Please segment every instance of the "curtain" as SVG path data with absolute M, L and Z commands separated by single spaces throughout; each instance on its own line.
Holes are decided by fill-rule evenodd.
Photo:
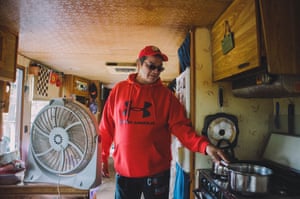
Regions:
M 184 71 L 188 67 L 190 67 L 190 33 L 188 33 L 185 39 L 180 47 L 179 46 L 178 53 L 180 65 L 180 73 Z

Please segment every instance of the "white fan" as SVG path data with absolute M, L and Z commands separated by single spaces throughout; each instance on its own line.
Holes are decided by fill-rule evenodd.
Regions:
M 30 145 L 26 165 L 26 169 L 24 178 L 24 182 L 37 182 L 61 184 L 81 189 L 88 189 L 101 184 L 101 144 L 98 144 L 98 127 L 95 119 L 86 107 L 79 103 L 71 100 L 61 98 L 53 100 L 39 112 L 32 125 L 30 137 Z

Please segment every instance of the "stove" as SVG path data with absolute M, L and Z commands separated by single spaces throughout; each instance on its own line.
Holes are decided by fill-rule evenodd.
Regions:
M 213 174 L 212 169 L 197 169 L 198 181 L 198 188 L 194 191 L 196 195 L 201 195 L 200 199 L 252 199 L 256 198 L 261 199 L 300 199 L 300 190 L 299 186 L 300 181 L 298 176 L 298 179 L 281 179 L 280 176 L 273 176 L 270 181 L 270 189 L 269 193 L 262 195 L 243 195 L 234 191 L 230 190 L 227 179 L 221 178 Z
M 196 173 L 197 177 L 196 188 L 194 192 L 198 199 L 300 199 L 300 163 L 298 146 L 300 145 L 300 136 L 283 135 L 275 133 L 277 134 L 271 134 L 261 161 L 241 161 L 241 162 L 254 164 L 264 166 L 272 169 L 273 173 L 270 177 L 269 186 L 269 190 L 267 193 L 258 195 L 257 194 L 243 195 L 230 189 L 228 179 L 218 175 L 214 174 L 212 169 L 198 169 Z

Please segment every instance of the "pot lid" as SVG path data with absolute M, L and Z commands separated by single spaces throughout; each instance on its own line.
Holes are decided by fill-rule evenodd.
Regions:
M 238 134 L 239 133 L 237 123 L 237 119 L 235 116 L 228 114 L 222 113 L 218 113 L 214 115 L 210 115 L 205 118 L 205 124 L 203 129 L 202 134 L 206 135 L 211 143 L 216 146 L 220 148 L 230 148 L 236 146 Z

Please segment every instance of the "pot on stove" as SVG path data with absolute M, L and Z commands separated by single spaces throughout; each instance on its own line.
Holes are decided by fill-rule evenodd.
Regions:
M 227 179 L 228 177 L 228 168 L 220 164 L 218 164 L 214 162 L 212 165 L 212 170 L 213 174 L 218 176 L 219 178 L 223 179 Z
M 269 188 L 270 178 L 273 173 L 272 169 L 268 168 L 267 167 L 249 163 L 230 163 L 228 164 L 223 161 L 221 161 L 223 165 L 227 167 L 228 169 L 228 183 L 229 187 L 232 191 L 240 193 L 244 195 L 261 195 L 266 194 L 269 192 Z

